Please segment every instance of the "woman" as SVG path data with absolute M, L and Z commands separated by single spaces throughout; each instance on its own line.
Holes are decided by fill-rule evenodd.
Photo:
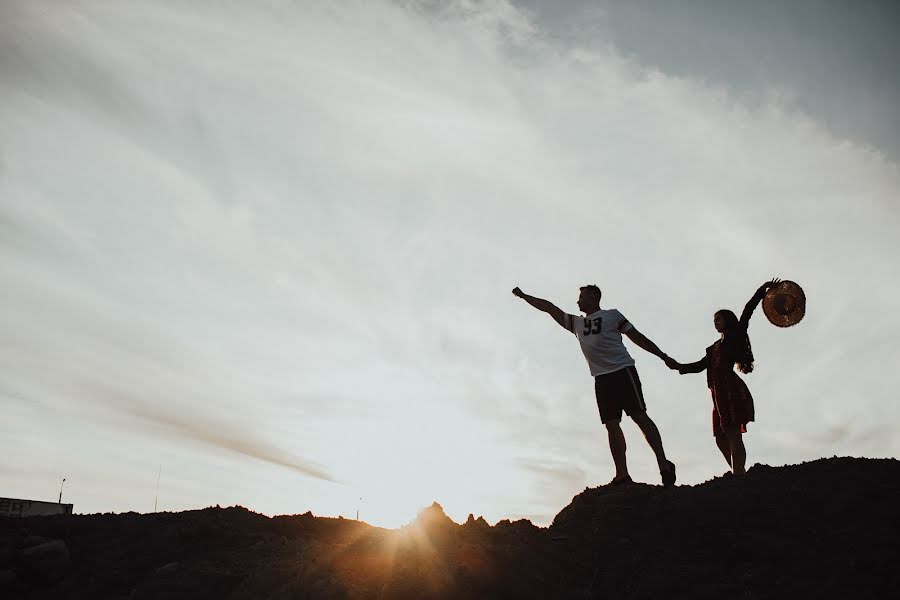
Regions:
M 672 368 L 677 368 L 681 374 L 698 373 L 707 369 L 707 381 L 713 400 L 712 424 L 716 444 L 736 476 L 745 474 L 746 451 L 741 436 L 747 431 L 747 424 L 754 419 L 753 399 L 745 383 L 734 371 L 735 364 L 739 371 L 746 374 L 752 372 L 754 359 L 747 329 L 751 315 L 765 295 L 768 289 L 779 283 L 780 279 L 774 279 L 761 285 L 746 305 L 739 320 L 731 310 L 723 309 L 714 313 L 714 327 L 721 335 L 719 340 L 706 349 L 705 357 L 695 363 L 681 364 L 673 361 Z

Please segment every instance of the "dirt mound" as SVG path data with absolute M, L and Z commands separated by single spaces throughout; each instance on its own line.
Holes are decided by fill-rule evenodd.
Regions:
M 896 535 L 900 528 L 900 461 L 835 458 L 777 468 L 756 464 L 745 478 L 721 477 L 697 486 L 681 486 L 662 492 L 656 486 L 636 485 L 626 488 L 596 488 L 580 493 L 555 519 L 550 530 L 565 537 L 574 588 L 591 590 L 595 597 L 758 598 L 818 598 L 875 597 L 880 590 L 897 589 L 900 577 L 894 566 L 900 545 Z
M 558 514 L 550 528 L 539 528 L 526 521 L 502 521 L 493 526 L 471 516 L 463 526 L 452 522 L 437 503 L 422 512 L 415 523 L 393 531 L 350 520 L 298 515 L 269 518 L 239 507 L 144 515 L 131 513 L 0 519 L 0 596 L 27 598 L 501 598 L 699 598 L 869 597 L 900 586 L 900 570 L 894 566 L 900 547 L 900 463 L 895 460 L 833 458 L 787 467 L 754 466 L 744 478 L 718 478 L 697 486 L 679 486 L 669 490 L 644 484 L 586 489 Z M 33 557 L 53 554 L 43 564 Z M 42 545 L 46 551 L 27 550 Z

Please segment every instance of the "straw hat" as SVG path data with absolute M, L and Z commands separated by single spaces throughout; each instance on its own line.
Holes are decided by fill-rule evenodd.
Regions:
M 802 288 L 796 283 L 792 281 L 783 281 L 768 290 L 762 302 L 763 310 L 770 322 L 779 327 L 789 327 L 798 323 L 804 317 L 806 299 Z

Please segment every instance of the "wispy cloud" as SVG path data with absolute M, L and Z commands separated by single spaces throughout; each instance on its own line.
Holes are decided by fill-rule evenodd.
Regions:
M 706 83 L 644 67 L 607 44 L 549 36 L 538 21 L 509 3 L 337 3 L 303 6 L 271 2 L 248 5 L 81 2 L 64 7 L 39 1 L 4 5 L 0 33 L 0 390 L 95 423 L 114 413 L 132 430 L 182 443 L 189 464 L 193 441 L 301 471 L 315 479 L 392 483 L 418 499 L 442 484 L 438 476 L 395 482 L 437 463 L 447 469 L 454 512 L 502 516 L 510 496 L 530 499 L 517 513 L 545 513 L 549 486 L 604 482 L 608 461 L 587 372 L 575 342 L 551 321 L 515 301 L 508 291 L 517 284 L 574 312 L 578 286 L 591 281 L 654 341 L 683 360 L 697 357 L 714 336 L 709 317 L 719 307 L 739 308 L 761 281 L 776 274 L 798 280 L 809 296 L 808 319 L 794 330 L 774 330 L 758 314 L 750 330 L 760 367 L 748 381 L 758 400 L 759 430 L 777 426 L 795 437 L 855 412 L 854 432 L 900 419 L 885 390 L 896 389 L 899 375 L 878 368 L 899 358 L 888 343 L 900 333 L 891 305 L 898 285 L 887 277 L 897 254 L 899 167 L 865 146 L 834 137 L 826 127 L 773 98 L 751 106 Z M 684 477 L 702 479 L 701 465 L 714 459 L 708 428 L 708 393 L 700 378 L 678 378 L 635 349 L 649 404 L 671 454 L 699 467 Z M 750 459 L 789 460 L 791 450 L 761 438 Z M 337 494 L 312 486 L 305 500 L 316 513 L 328 514 Z M 633 448 L 636 476 L 658 477 L 650 457 Z M 275 493 L 251 498 L 262 510 L 285 510 Z M 848 452 L 896 452 L 889 445 L 848 444 Z M 550 460 L 552 474 L 516 461 Z M 77 454 L 84 439 L 69 431 L 66 443 Z M 430 419 L 431 443 L 416 422 Z

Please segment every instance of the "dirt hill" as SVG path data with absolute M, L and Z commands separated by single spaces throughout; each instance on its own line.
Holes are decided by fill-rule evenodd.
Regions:
M 900 590 L 900 461 L 835 457 L 787 467 L 754 466 L 744 478 L 717 478 L 700 485 L 669 488 L 641 484 L 586 489 L 558 514 L 550 528 L 539 528 L 526 521 L 502 521 L 492 527 L 479 518 L 458 526 L 436 504 L 422 512 L 415 523 L 399 530 L 387 530 L 350 520 L 298 515 L 269 518 L 239 507 L 156 514 L 108 514 L 0 519 L 0 596 L 7 598 L 271 598 L 282 599 L 443 598 L 874 598 Z

